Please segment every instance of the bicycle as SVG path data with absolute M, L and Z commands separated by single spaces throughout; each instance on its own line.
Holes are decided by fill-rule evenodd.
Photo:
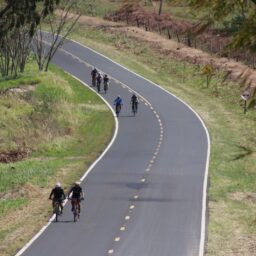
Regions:
M 58 222 L 58 218 L 61 214 L 61 203 L 58 201 L 56 200 L 54 201 L 53 214 L 55 214 L 55 221 Z
M 106 95 L 109 85 L 109 82 L 104 82 L 104 89 Z
M 119 114 L 121 110 L 121 104 L 117 104 L 116 107 L 116 114 L 118 118 L 119 116 Z
M 94 77 L 93 75 L 92 78 L 92 86 L 95 87 L 96 86 L 96 76 Z
M 132 112 L 134 117 L 137 112 L 138 108 L 138 102 L 132 102 Z
M 80 214 L 79 199 L 80 201 L 85 199 L 82 199 L 84 198 L 78 199 L 72 198 L 74 199 L 71 199 L 73 211 L 74 222 L 78 221 L 76 220 L 80 218 Z
M 98 94 L 100 92 L 101 88 L 101 81 L 97 80 L 97 88 Z

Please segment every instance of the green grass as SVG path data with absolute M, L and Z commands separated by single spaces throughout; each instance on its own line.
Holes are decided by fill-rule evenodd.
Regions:
M 27 203 L 28 201 L 27 199 L 22 197 L 23 198 L 12 199 L 4 200 L 0 200 L 0 215 L 4 216 L 3 215 L 10 211 L 14 211 L 14 210 L 19 208 Z M 1 234 L 0 236 L 1 238 Z
M 82 14 L 87 15 L 94 16 L 105 17 L 107 14 L 112 13 L 117 10 L 122 6 L 122 2 L 118 0 L 111 0 L 113 1 L 105 0 L 91 0 L 87 1 L 81 1 L 79 4 L 79 10 L 82 10 Z
M 49 193 L 57 180 L 62 182 L 64 190 L 68 190 L 72 183 L 83 175 L 89 166 L 106 147 L 112 136 L 114 129 L 114 120 L 110 110 L 98 96 L 86 87 L 57 67 L 51 66 L 47 73 L 38 73 L 36 64 L 32 62 L 28 64 L 26 72 L 15 78 L 4 79 L 0 80 L 0 119 L 0 153 L 5 152 L 27 150 L 28 154 L 23 160 L 14 162 L 8 164 L 0 163 L 0 247 L 1 255 L 8 255 L 15 254 L 16 250 L 29 240 L 34 233 L 46 222 L 51 214 L 51 205 L 48 199 Z M 18 87 L 28 89 L 23 92 L 12 93 L 6 89 Z M 22 239 L 19 238 L 22 232 Z
M 256 113 L 254 109 L 250 109 L 248 113 L 244 115 L 240 95 L 243 89 L 239 83 L 230 81 L 225 79 L 225 74 L 216 71 L 208 88 L 206 88 L 206 78 L 202 73 L 202 67 L 196 66 L 173 59 L 164 53 L 160 53 L 155 46 L 145 42 L 140 42 L 119 32 L 109 32 L 103 29 L 99 30 L 81 27 L 78 32 L 74 35 L 75 39 L 97 50 L 132 70 L 162 86 L 187 102 L 201 115 L 209 130 L 211 138 L 211 155 L 209 179 L 210 183 L 209 191 L 210 209 L 208 255 L 227 255 L 228 252 L 237 250 L 237 246 L 245 249 L 251 241 L 250 235 L 256 235 L 255 222 L 255 214 L 256 206 L 252 203 L 236 198 L 237 193 L 241 193 L 246 196 L 250 193 L 256 193 L 256 156 L 256 131 L 255 127 Z M 250 255 L 250 252 L 244 252 L 244 255 Z M 244 238 L 242 244 L 240 237 Z M 225 246 L 221 245 L 225 240 Z

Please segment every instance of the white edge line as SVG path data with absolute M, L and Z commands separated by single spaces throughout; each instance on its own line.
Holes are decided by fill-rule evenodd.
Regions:
M 172 96 L 178 100 L 186 106 L 194 113 L 201 123 L 206 132 L 208 147 L 205 172 L 203 189 L 202 208 L 202 209 L 201 232 L 199 250 L 199 256 L 203 256 L 204 255 L 205 243 L 205 232 L 206 218 L 206 214 L 207 206 L 206 208 L 207 198 L 208 177 L 209 171 L 210 151 L 210 146 L 211 148 L 210 141 L 210 137 L 209 132 L 204 122 L 200 116 L 189 104 L 185 102 L 177 96 L 173 94 L 164 88 L 144 77 L 127 68 L 120 64 L 112 60 L 106 56 L 96 51 L 91 48 L 71 39 L 70 41 L 72 41 L 83 47 L 84 47 L 101 56 L 105 58 L 128 71 L 141 78 L 149 82 Z
M 68 74 L 75 79 L 80 82 L 88 88 L 99 96 L 107 105 L 112 112 L 113 115 L 115 119 L 115 130 L 112 139 L 106 148 L 103 152 L 90 166 L 85 173 L 80 179 L 82 182 L 92 170 L 96 164 L 100 161 L 110 148 L 113 144 L 117 136 L 118 131 L 119 127 L 118 119 L 117 118 L 114 111 L 111 106 L 101 95 L 97 93 L 84 82 L 71 74 L 65 71 Z M 31 240 L 20 249 L 15 256 L 21 256 L 32 244 L 47 228 L 53 221 L 55 217 L 55 215 L 53 215 L 49 220 L 47 224 L 44 226 L 39 231 L 35 236 L 31 238 Z M 66 204 L 67 200 L 65 200 L 64 202 L 64 206 Z

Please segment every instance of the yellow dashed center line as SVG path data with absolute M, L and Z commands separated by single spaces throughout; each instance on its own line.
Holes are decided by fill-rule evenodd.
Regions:
M 143 98 L 139 97 L 140 101 L 144 103 L 146 107 L 148 105 L 155 115 L 158 121 L 160 129 L 160 135 L 159 142 L 156 148 L 156 150 L 152 159 L 146 170 L 148 172 L 149 172 L 151 167 L 152 167 L 152 163 L 154 163 L 154 159 L 155 160 L 163 140 L 163 127 L 162 122 L 159 115 L 158 114 L 154 109 L 150 102 L 149 102 Z M 77 60 L 81 63 L 88 67 L 92 67 L 90 64 L 84 61 L 77 56 L 63 49 L 60 50 L 66 53 L 66 54 L 71 56 L 73 59 Z M 119 84 L 123 87 L 121 88 L 128 88 L 128 90 L 130 93 L 134 93 L 134 91 L 126 85 L 117 80 L 113 78 L 112 78 L 115 83 Z M 114 252 L 113 248 L 108 251 L 108 255 L 112 255 Z M 118 236 L 119 237 L 115 237 L 114 241 L 116 242 L 120 241 L 120 237 Z M 125 216 L 125 220 L 129 220 L 131 216 L 127 215 Z M 135 205 L 130 205 L 129 209 L 131 210 L 134 209 Z M 125 231 L 125 226 L 120 227 L 120 231 Z M 134 195 L 133 199 L 138 199 L 139 197 L 138 195 Z M 139 181 L 144 182 L 147 180 L 144 178 L 143 178 Z
M 120 237 L 116 237 L 114 241 L 116 242 L 120 241 Z

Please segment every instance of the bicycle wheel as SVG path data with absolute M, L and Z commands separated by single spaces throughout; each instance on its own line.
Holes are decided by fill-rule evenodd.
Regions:
M 108 87 L 108 83 L 104 83 L 104 87 L 105 95 L 107 93 Z
M 96 78 L 92 78 L 92 86 L 95 87 L 96 83 Z
M 78 221 L 77 220 L 78 212 L 78 208 L 76 203 L 74 206 L 73 217 L 74 215 L 74 222 Z
M 58 218 L 60 213 L 59 204 L 57 203 L 55 203 L 54 209 L 55 217 L 55 221 L 58 222 Z
M 116 108 L 116 112 L 118 118 L 119 116 L 119 114 L 121 110 L 121 105 L 117 105 Z
M 132 111 L 134 117 L 136 112 L 135 109 L 135 104 L 132 104 Z
M 97 81 L 97 88 L 98 94 L 100 92 L 101 88 L 101 83 Z

